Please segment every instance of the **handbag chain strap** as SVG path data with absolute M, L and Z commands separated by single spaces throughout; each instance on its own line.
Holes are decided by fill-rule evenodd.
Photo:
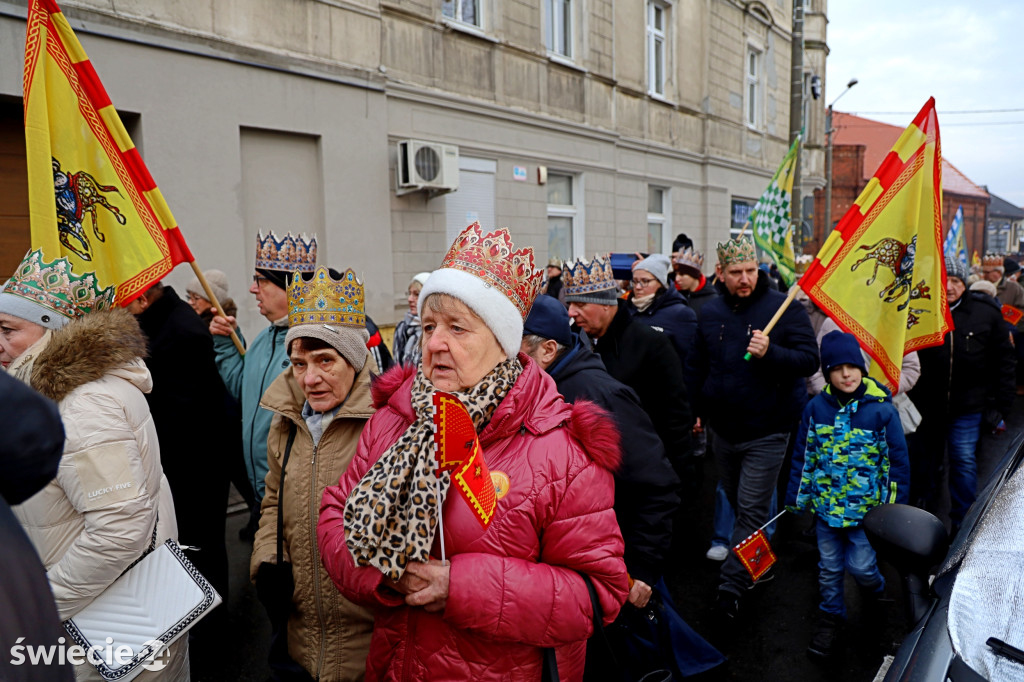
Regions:
M 282 460 L 282 466 L 277 496 L 277 535 L 276 542 L 277 564 L 280 566 L 283 562 L 283 507 L 282 502 L 284 489 L 286 470 L 291 451 L 296 435 L 297 428 L 294 422 L 291 422 L 288 438 Z

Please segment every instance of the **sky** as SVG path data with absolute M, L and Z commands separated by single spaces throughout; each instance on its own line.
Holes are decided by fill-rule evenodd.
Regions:
M 1024 41 L 1024 0 L 828 0 L 828 47 L 825 106 L 839 97 L 852 77 L 860 81 L 837 102 L 834 109 L 905 127 L 931 95 L 936 99 L 943 156 L 975 183 L 1015 205 L 1024 207 L 1024 61 L 1021 57 L 1021 45 Z

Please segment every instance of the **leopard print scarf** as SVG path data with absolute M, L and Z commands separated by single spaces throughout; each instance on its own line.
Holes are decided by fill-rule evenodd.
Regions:
M 395 582 L 401 578 L 409 561 L 427 562 L 438 524 L 438 494 L 443 505 L 450 483 L 450 471 L 443 471 L 440 477 L 435 477 L 434 433 L 432 395 L 434 389 L 420 368 L 412 385 L 412 406 L 417 418 L 360 480 L 347 499 L 344 516 L 346 542 L 358 566 L 374 566 Z M 524 368 L 514 356 L 500 363 L 469 391 L 454 393 L 468 410 L 478 434 L 487 425 L 497 407 L 516 381 Z

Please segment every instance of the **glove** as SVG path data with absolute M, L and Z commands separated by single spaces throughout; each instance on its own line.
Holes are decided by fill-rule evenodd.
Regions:
M 993 408 L 989 408 L 984 412 L 983 421 L 984 426 L 990 433 L 995 434 L 1005 430 L 1005 425 L 1003 422 L 1003 415 L 997 410 Z M 1002 429 L 1000 429 L 1000 425 L 1002 425 Z

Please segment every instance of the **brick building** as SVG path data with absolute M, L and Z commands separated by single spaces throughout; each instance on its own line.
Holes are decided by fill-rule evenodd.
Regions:
M 834 223 L 826 229 L 831 230 L 855 201 L 904 130 L 903 128 L 836 111 L 833 115 L 833 175 L 831 216 Z M 943 203 L 942 212 L 944 231 L 948 229 L 959 205 L 963 207 L 965 235 L 968 252 L 985 253 L 987 215 L 990 198 L 988 192 L 965 176 L 946 157 L 942 158 Z M 815 212 L 814 239 L 807 252 L 816 253 L 827 233 L 824 223 L 825 190 L 815 190 Z

